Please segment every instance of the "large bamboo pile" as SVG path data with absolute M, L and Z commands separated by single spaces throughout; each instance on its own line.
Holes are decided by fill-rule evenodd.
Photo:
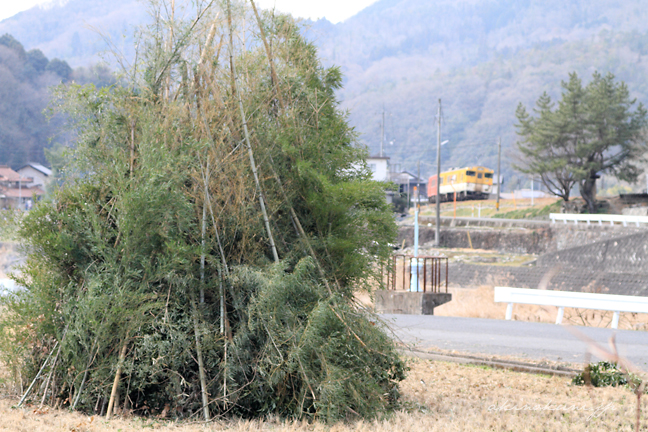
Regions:
M 371 181 L 363 156 L 333 94 L 342 82 L 338 69 L 321 67 L 314 47 L 300 36 L 300 29 L 290 17 L 259 11 L 254 4 L 206 1 L 184 5 L 153 1 L 153 23 L 141 31 L 136 63 L 122 72 L 122 85 L 109 90 L 71 85 L 58 90 L 58 108 L 67 113 L 78 138 L 62 176 L 63 185 L 52 200 L 37 207 L 26 219 L 21 234 L 31 251 L 20 282 L 29 289 L 5 300 L 6 309 L 0 321 L 0 347 L 13 347 L 3 355 L 18 376 L 36 383 L 22 397 L 109 416 L 126 411 L 175 417 L 237 415 L 251 417 L 269 414 L 332 420 L 358 415 L 373 417 L 395 404 L 404 369 L 389 338 L 353 301 L 352 290 L 374 285 L 376 263 L 387 258 L 396 229 L 381 184 Z

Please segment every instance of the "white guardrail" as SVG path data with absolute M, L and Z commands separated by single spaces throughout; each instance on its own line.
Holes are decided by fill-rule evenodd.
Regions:
M 574 292 L 517 288 L 503 287 L 495 287 L 494 301 L 508 303 L 506 314 L 506 320 L 512 319 L 513 304 L 530 304 L 546 306 L 554 306 L 559 308 L 556 323 L 561 324 L 565 307 L 600 310 L 613 311 L 612 328 L 617 329 L 618 325 L 620 312 L 643 313 L 648 313 L 648 297 Z
M 626 227 L 629 224 L 636 224 L 637 228 L 641 224 L 648 224 L 648 216 L 623 215 L 595 214 L 575 214 L 551 213 L 550 218 L 552 223 L 556 223 L 556 221 L 562 221 L 566 224 L 568 222 L 573 222 L 577 224 L 580 222 L 586 222 L 589 226 L 593 221 L 602 226 L 604 222 L 613 225 L 619 223 Z

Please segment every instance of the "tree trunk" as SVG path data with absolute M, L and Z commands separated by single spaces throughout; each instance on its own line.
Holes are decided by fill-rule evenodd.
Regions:
M 582 198 L 585 200 L 588 208 L 588 213 L 592 214 L 596 212 L 596 178 L 591 178 L 594 176 L 590 176 L 590 177 L 580 182 L 579 187 Z

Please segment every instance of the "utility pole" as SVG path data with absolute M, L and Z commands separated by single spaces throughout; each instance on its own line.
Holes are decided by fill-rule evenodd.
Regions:
M 499 137 L 498 140 L 498 156 L 497 177 L 497 192 L 496 211 L 499 211 L 500 201 L 501 178 L 501 137 Z
M 417 185 L 417 189 L 419 192 L 417 196 L 417 207 L 420 201 L 420 190 L 421 186 L 420 167 L 420 160 L 419 158 L 418 165 L 418 169 L 417 178 L 418 176 Z
M 384 132 L 385 120 L 385 116 L 384 105 L 383 107 L 382 113 L 381 132 L 380 151 L 379 157 L 383 157 L 384 155 Z
M 437 187 L 436 200 L 436 220 L 435 243 L 436 247 L 440 247 L 440 167 L 441 159 L 440 155 L 441 145 L 441 99 L 438 100 L 437 125 L 437 172 L 436 183 Z

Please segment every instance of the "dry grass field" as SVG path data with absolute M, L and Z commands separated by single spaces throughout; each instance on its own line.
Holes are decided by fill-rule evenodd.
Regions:
M 45 409 L 40 411 L 33 407 L 11 409 L 17 398 L 0 398 L 0 431 L 38 432 L 69 431 L 79 432 L 130 431 L 152 430 L 193 432 L 204 431 L 326 431 L 339 432 L 364 431 L 371 432 L 394 431 L 566 431 L 633 431 L 637 398 L 626 388 L 590 388 L 573 386 L 568 378 L 536 375 L 442 362 L 412 359 L 410 363 L 411 370 L 406 380 L 402 383 L 403 408 L 382 420 L 371 421 L 349 418 L 347 422 L 334 425 L 300 422 L 285 422 L 275 419 L 263 421 L 217 421 L 207 424 L 169 421 L 153 418 L 115 418 L 109 422 L 99 417 L 92 417 L 60 410 Z M 648 423 L 642 413 L 642 430 L 648 430 Z M 642 406 L 644 413 L 648 407 L 644 399 Z

